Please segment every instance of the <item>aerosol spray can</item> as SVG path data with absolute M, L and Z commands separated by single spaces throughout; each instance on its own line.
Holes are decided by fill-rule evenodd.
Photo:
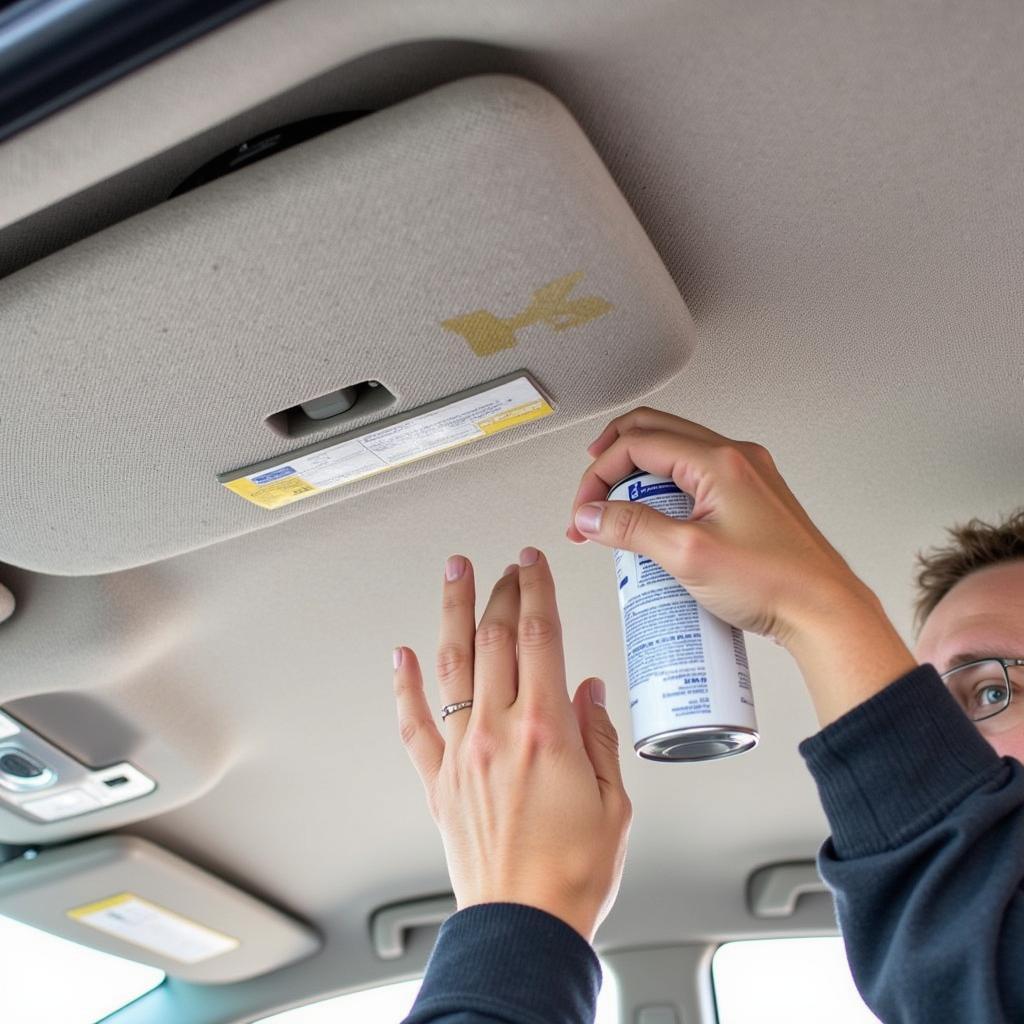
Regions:
M 676 579 L 646 555 L 615 549 L 614 556 L 621 613 L 635 751 L 642 757 L 659 761 L 702 761 L 728 756 L 753 748 L 759 740 L 743 633 L 705 610 Z M 637 470 L 619 482 L 608 492 L 608 499 L 643 503 L 674 518 L 688 519 L 693 509 L 693 499 L 668 478 Z

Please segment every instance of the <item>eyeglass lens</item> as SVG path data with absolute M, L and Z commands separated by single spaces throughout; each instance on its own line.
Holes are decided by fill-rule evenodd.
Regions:
M 994 715 L 999 717 L 985 728 L 1002 731 L 1024 721 L 1024 696 L 1019 694 L 1024 685 L 1024 666 L 1011 666 L 1007 669 L 998 661 L 992 660 L 964 666 L 945 675 L 946 686 L 967 715 L 976 722 L 988 722 Z M 1016 695 L 1016 699 L 1011 703 L 1011 695 Z

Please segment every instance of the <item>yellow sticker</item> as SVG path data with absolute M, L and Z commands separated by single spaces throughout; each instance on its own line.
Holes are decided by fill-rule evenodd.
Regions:
M 436 403 L 421 413 L 393 421 L 355 437 L 335 443 L 324 442 L 293 453 L 281 462 L 266 462 L 253 471 L 230 474 L 235 479 L 220 479 L 225 487 L 254 504 L 270 509 L 278 508 L 298 500 L 497 433 L 552 414 L 555 409 L 527 376 L 518 374 L 446 403 Z
M 517 406 L 503 412 L 489 419 L 480 422 L 480 427 L 486 435 L 493 434 L 517 425 L 547 416 L 554 411 L 545 400 L 538 400 Z
M 245 477 L 226 483 L 226 487 L 255 504 L 271 509 L 279 507 L 308 494 L 316 493 L 317 488 L 296 474 L 289 474 L 281 478 L 270 478 L 258 483 L 253 478 Z
M 118 906 L 135 897 L 129 893 L 122 893 L 117 895 L 101 900 L 67 911 L 68 916 L 77 919 Z

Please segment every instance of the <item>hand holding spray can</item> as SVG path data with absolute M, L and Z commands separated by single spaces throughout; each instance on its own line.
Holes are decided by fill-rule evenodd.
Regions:
M 743 633 L 704 609 L 678 581 L 647 556 L 615 548 L 614 555 L 623 631 L 635 751 L 642 757 L 659 761 L 700 761 L 723 757 L 753 748 L 759 740 Z M 616 484 L 608 493 L 608 500 L 639 501 L 673 518 L 688 519 L 694 506 L 692 497 L 679 489 L 671 479 L 637 470 Z

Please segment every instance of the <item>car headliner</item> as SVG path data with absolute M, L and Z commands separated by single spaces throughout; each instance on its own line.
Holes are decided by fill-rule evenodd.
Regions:
M 955 520 L 1009 511 L 1019 500 L 1022 291 L 1024 9 L 1008 0 L 967 5 L 798 3 L 537 2 L 277 0 L 94 94 L 0 146 L 0 248 L 8 271 L 145 206 L 184 168 L 295 113 L 376 108 L 471 72 L 506 71 L 538 82 L 562 99 L 582 125 L 661 255 L 696 321 L 698 345 L 687 367 L 645 403 L 767 445 L 806 509 L 883 601 L 909 640 L 912 555 Z M 0 567 L 22 604 L 0 635 L 0 701 L 57 693 L 118 721 L 129 737 L 158 737 L 197 776 L 199 795 L 188 804 L 125 829 L 154 839 L 313 923 L 326 936 L 329 959 L 295 976 L 310 987 L 353 984 L 386 974 L 367 943 L 367 917 L 377 905 L 447 890 L 441 846 L 396 734 L 390 687 L 390 647 L 407 643 L 430 661 L 444 556 L 463 551 L 489 580 L 528 542 L 548 552 L 559 586 L 571 682 L 596 673 L 609 680 L 610 710 L 625 740 L 630 736 L 610 553 L 563 539 L 571 495 L 601 421 L 594 419 L 196 551 L 102 577 L 68 577 Z M 714 764 L 660 766 L 624 757 L 636 817 L 622 894 L 599 939 L 609 948 L 765 932 L 745 911 L 745 880 L 764 862 L 811 859 L 827 828 L 795 747 L 816 725 L 793 664 L 767 640 L 748 640 L 763 741 L 755 752 Z M 75 748 L 74 727 L 55 696 L 34 706 L 33 722 Z M 19 423 L 4 422 L 5 459 L 33 457 L 18 449 Z M 251 986 L 269 1004 L 275 997 L 267 978 Z

